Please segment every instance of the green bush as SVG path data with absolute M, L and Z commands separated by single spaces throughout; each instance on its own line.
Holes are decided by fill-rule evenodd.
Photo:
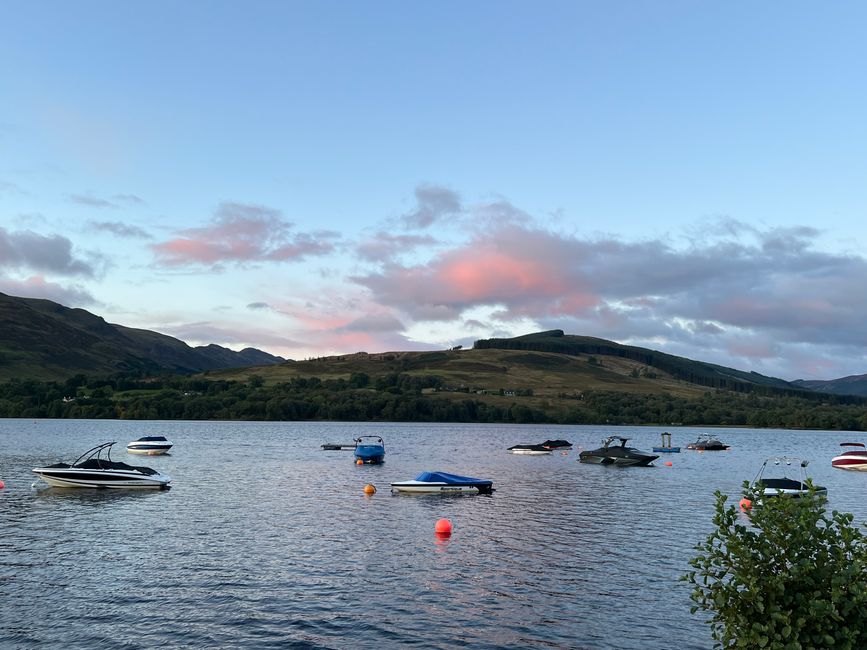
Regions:
M 696 604 L 691 610 L 709 612 L 713 638 L 722 648 L 768 648 L 792 650 L 814 648 L 867 648 L 867 540 L 859 528 L 852 525 L 853 515 L 834 511 L 827 516 L 824 496 L 813 492 L 799 499 L 787 498 L 765 499 L 765 504 L 741 515 L 735 506 L 726 507 L 726 496 L 717 491 L 714 521 L 716 528 L 703 543 L 696 546 L 697 556 L 689 562 L 694 570 L 681 578 L 693 585 L 692 599 Z M 756 498 L 745 482 L 744 496 L 755 503 Z

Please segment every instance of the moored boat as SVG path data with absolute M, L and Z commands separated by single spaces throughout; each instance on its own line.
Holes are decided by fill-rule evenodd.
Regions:
M 158 455 L 167 453 L 172 447 L 173 443 L 169 441 L 163 436 L 146 436 L 130 442 L 127 445 L 127 452 L 132 454 L 145 455 Z
M 357 463 L 362 464 L 378 464 L 384 461 L 385 452 L 383 439 L 378 436 L 361 436 L 355 440 L 355 450 L 354 455 Z
M 707 451 L 726 450 L 730 448 L 730 446 L 723 443 L 709 434 L 700 434 L 696 442 L 687 444 L 686 448 L 690 450 Z
M 551 454 L 552 450 L 540 444 L 518 444 L 520 445 L 515 445 L 507 449 L 510 453 L 528 455 L 542 455 Z
M 555 440 L 547 440 L 540 445 L 546 448 L 552 450 L 565 449 L 571 449 L 573 445 L 569 441 L 561 439 Z
M 605 465 L 628 466 L 647 466 L 659 456 L 650 454 L 631 447 L 625 446 L 629 439 L 619 436 L 610 436 L 603 440 L 603 446 L 599 449 L 582 451 L 579 455 L 579 462 Z M 611 444 L 619 441 L 619 445 Z
M 809 492 L 811 487 L 807 482 L 806 469 L 809 461 L 798 458 L 784 456 L 768 457 L 763 463 L 756 477 L 751 484 L 756 495 L 760 497 L 800 497 Z M 765 472 L 769 467 L 778 468 L 784 476 L 779 477 L 765 478 Z M 826 487 L 812 485 L 812 491 L 824 495 L 827 491 Z M 792 478 L 787 475 L 795 471 L 797 467 L 798 474 L 797 478 Z
M 412 480 L 391 483 L 392 492 L 453 494 L 472 493 L 489 494 L 493 492 L 493 485 L 491 480 L 462 476 L 438 471 L 436 472 L 423 472 Z
M 110 449 L 117 442 L 108 442 L 94 447 L 83 454 L 71 464 L 59 463 L 31 470 L 52 487 L 62 487 L 109 489 L 166 489 L 170 487 L 171 478 L 151 468 L 140 466 L 134 466 L 110 460 Z
M 680 447 L 673 447 L 671 444 L 671 434 L 667 432 L 663 432 L 661 435 L 662 441 L 661 446 L 657 446 L 653 447 L 653 453 L 680 453 Z
M 841 469 L 859 471 L 867 471 L 867 449 L 863 443 L 846 442 L 840 444 L 845 450 L 841 453 L 833 458 L 831 462 L 833 467 Z M 844 448 L 851 447 L 851 449 Z

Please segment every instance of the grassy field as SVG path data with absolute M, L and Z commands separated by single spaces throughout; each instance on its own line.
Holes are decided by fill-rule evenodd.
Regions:
M 554 353 L 490 349 L 431 352 L 395 352 L 375 354 L 360 353 L 254 368 L 211 371 L 205 375 L 210 379 L 247 380 L 253 375 L 260 375 L 267 384 L 290 381 L 294 378 L 349 379 L 355 373 L 365 373 L 373 379 L 393 373 L 402 373 L 415 376 L 434 375 L 442 378 L 444 390 L 439 396 L 463 399 L 468 392 L 485 401 L 500 402 L 504 398 L 499 392 L 532 391 L 532 397 L 522 398 L 521 403 L 551 406 L 552 402 L 578 397 L 583 391 L 611 391 L 644 394 L 668 394 L 680 397 L 697 397 L 706 392 L 706 388 L 675 379 L 659 371 L 630 360 L 612 356 L 566 355 Z

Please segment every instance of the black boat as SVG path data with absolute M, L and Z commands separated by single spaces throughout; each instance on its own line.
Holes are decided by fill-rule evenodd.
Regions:
M 552 450 L 540 444 L 519 444 L 506 449 L 511 453 L 515 454 L 534 455 L 546 455 L 552 453 Z
M 760 497 L 776 497 L 781 496 L 797 498 L 806 494 L 810 491 L 810 487 L 807 483 L 806 470 L 809 461 L 793 457 L 779 456 L 781 457 L 771 457 L 765 460 L 752 484 L 753 491 Z M 783 473 L 782 477 L 765 478 L 764 474 L 769 465 L 777 468 L 779 473 Z M 811 490 L 820 495 L 827 495 L 827 487 L 813 485 Z M 798 473 L 797 478 L 792 478 L 787 475 L 796 470 L 792 468 L 796 468 Z
M 541 444 L 541 446 L 551 450 L 562 449 L 572 449 L 572 443 L 566 440 L 560 439 L 556 440 L 547 440 Z
M 660 456 L 647 453 L 625 445 L 630 439 L 618 436 L 611 436 L 603 440 L 603 446 L 599 449 L 583 451 L 579 453 L 579 462 L 623 466 L 647 466 Z M 619 445 L 613 443 L 619 441 Z
M 690 450 L 706 451 L 721 450 L 726 450 L 730 448 L 730 446 L 723 443 L 709 434 L 700 434 L 696 442 L 687 444 L 686 448 Z

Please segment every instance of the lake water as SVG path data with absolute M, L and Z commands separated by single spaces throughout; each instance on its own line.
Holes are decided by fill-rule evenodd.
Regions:
M 645 451 L 660 443 L 660 427 L 627 427 L 340 423 L 147 422 L 52 420 L 0 420 L 0 551 L 0 647 L 23 648 L 380 648 L 385 647 L 712 648 L 709 628 L 690 612 L 689 588 L 676 579 L 686 571 L 694 548 L 712 529 L 713 490 L 720 489 L 738 501 L 741 481 L 753 479 L 766 456 L 784 454 L 808 458 L 811 478 L 829 489 L 830 506 L 867 520 L 863 497 L 867 476 L 830 468 L 839 443 L 860 436 L 854 433 L 719 429 L 713 432 L 733 448 L 726 452 L 666 454 L 651 468 L 616 468 L 578 464 L 578 447 L 597 448 L 603 435 L 623 435 Z M 136 492 L 33 488 L 32 467 L 74 459 L 88 448 L 109 440 L 119 440 L 113 459 L 152 467 L 173 477 L 172 490 Z M 391 495 L 388 483 L 411 478 L 429 469 L 493 479 L 496 492 L 490 496 Z M 322 451 L 323 442 L 349 442 L 358 435 L 381 435 L 387 444 L 385 465 L 355 466 L 350 451 Z M 170 456 L 128 456 L 123 448 L 130 439 L 162 433 L 176 444 Z M 574 451 L 546 456 L 515 456 L 504 451 L 513 444 L 538 442 L 562 437 L 576 444 Z M 684 447 L 705 429 L 673 428 L 673 444 Z M 434 535 L 434 523 L 443 516 L 453 521 L 454 533 L 444 541 Z M 362 492 L 366 482 L 379 488 L 371 497 Z

